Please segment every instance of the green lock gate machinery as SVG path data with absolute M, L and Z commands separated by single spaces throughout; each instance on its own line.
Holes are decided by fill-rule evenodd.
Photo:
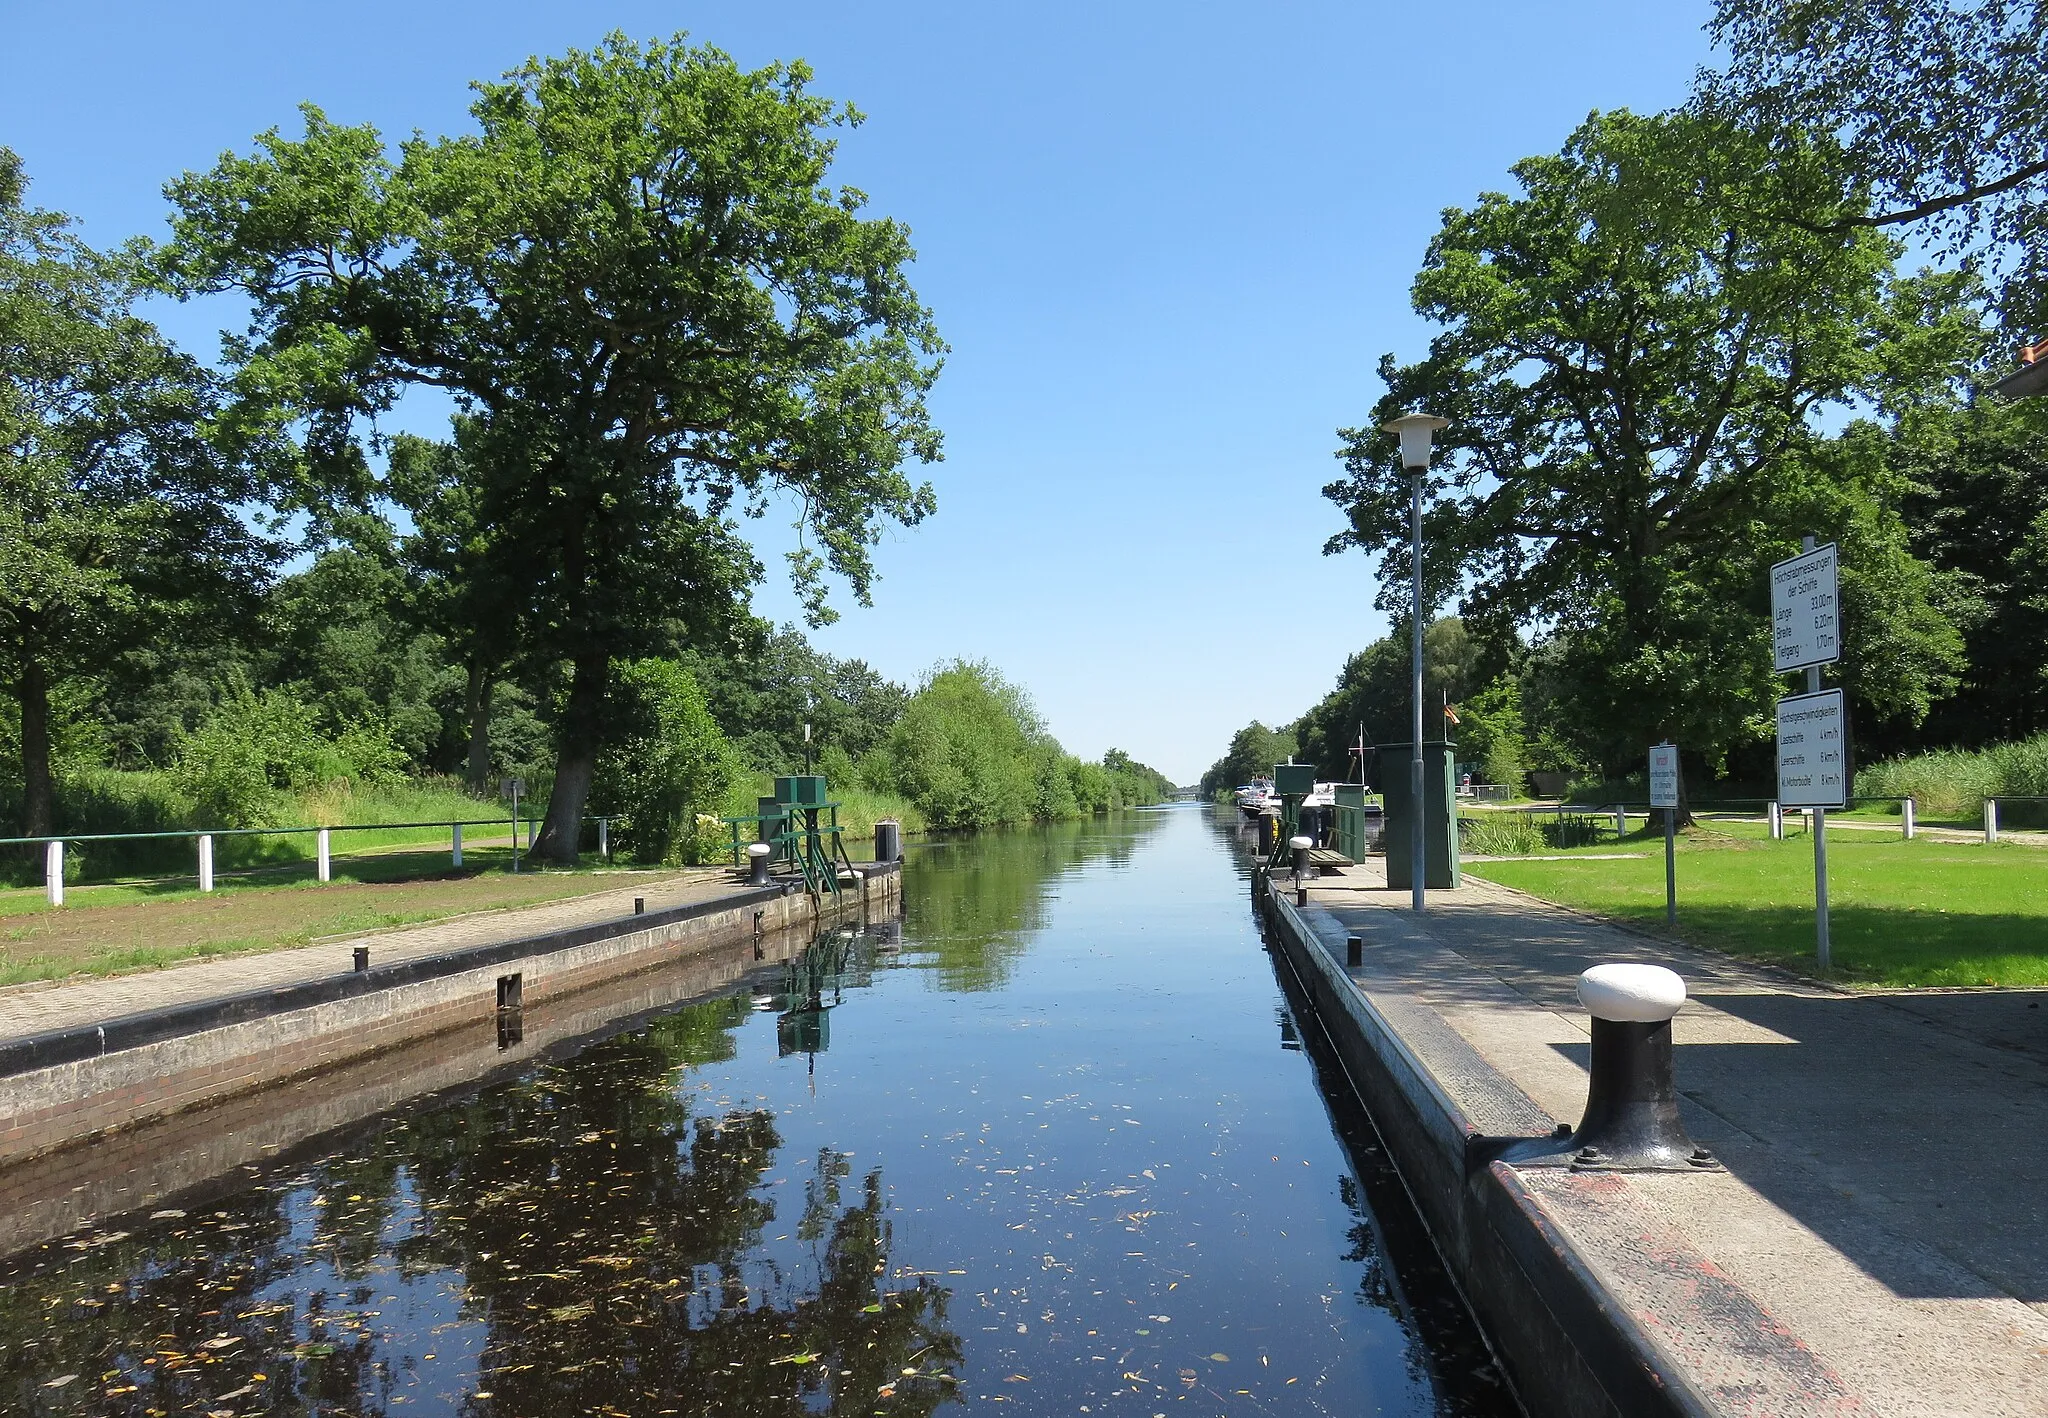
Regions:
M 771 869 L 794 867 L 814 899 L 839 896 L 843 877 L 858 877 L 843 843 L 843 829 L 837 819 L 839 804 L 829 800 L 825 778 L 816 774 L 776 777 L 774 798 L 759 800 L 757 815 L 721 819 L 730 829 L 733 864 L 740 867 L 742 850 L 741 827 L 752 824 L 771 850 L 769 858 Z

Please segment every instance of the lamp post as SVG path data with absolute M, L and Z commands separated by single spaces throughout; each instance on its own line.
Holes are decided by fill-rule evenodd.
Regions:
M 1398 434 L 1402 466 L 1411 476 L 1412 647 L 1411 686 L 1413 714 L 1410 777 L 1411 906 L 1417 913 L 1425 909 L 1426 836 L 1424 823 L 1425 783 L 1423 748 L 1423 621 L 1422 492 L 1435 432 L 1446 426 L 1449 420 L 1422 412 L 1409 412 L 1383 426 L 1383 431 Z

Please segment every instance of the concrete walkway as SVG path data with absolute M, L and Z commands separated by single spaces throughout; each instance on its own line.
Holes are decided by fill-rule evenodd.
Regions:
M 1684 1284 L 1679 1268 L 1655 1263 L 1660 1246 L 1698 1254 L 1804 1346 L 1842 1385 L 1799 1411 L 1988 1417 L 2048 1415 L 2048 991 L 1851 995 L 1622 930 L 1470 876 L 1461 890 L 1433 894 L 1419 921 L 1374 860 L 1315 884 L 1310 901 L 1366 942 L 1365 963 L 1351 978 L 1377 1005 L 1427 1009 L 1556 1121 L 1576 1124 L 1585 1100 L 1589 1026 L 1574 992 L 1580 970 L 1607 960 L 1665 963 L 1685 977 L 1692 997 L 1675 1022 L 1676 1072 L 1690 1130 L 1727 1164 L 1726 1174 L 1633 1175 L 1606 1189 L 1581 1242 L 1610 1267 L 1614 1287 L 1639 1314 L 1657 1313 L 1659 1284 Z M 1716 1365 L 1711 1338 L 1694 1352 L 1679 1335 L 1671 1344 L 1697 1366 Z M 1763 1396 L 1742 1412 L 1789 1412 Z
M 537 905 L 479 912 L 431 923 L 289 949 L 183 962 L 157 970 L 108 977 L 66 980 L 0 989 L 0 1041 L 106 1022 L 169 1007 L 197 1003 L 299 984 L 352 970 L 354 948 L 368 946 L 374 964 L 396 963 L 631 915 L 635 897 L 644 899 L 649 912 L 697 902 L 742 889 L 726 869 L 706 868 Z

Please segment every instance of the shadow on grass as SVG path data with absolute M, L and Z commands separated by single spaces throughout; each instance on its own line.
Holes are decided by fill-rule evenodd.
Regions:
M 1837 904 L 1830 909 L 1831 978 L 1848 983 L 1911 987 L 2048 986 L 2048 916 L 1970 913 Z M 1815 913 L 1810 907 L 1689 905 L 1680 897 L 1678 938 L 1741 958 L 1777 964 L 1807 975 L 1817 974 Z M 1609 904 L 1599 914 L 1662 931 L 1665 919 L 1662 901 L 1653 906 Z

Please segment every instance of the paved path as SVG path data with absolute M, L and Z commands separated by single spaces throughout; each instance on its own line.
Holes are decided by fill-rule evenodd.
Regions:
M 1579 970 L 1605 960 L 1665 963 L 1686 978 L 1692 997 L 1675 1022 L 1676 1071 L 1691 1131 L 1727 1163 L 1727 1174 L 1629 1177 L 1633 1201 L 1703 1254 L 1849 1383 L 1866 1412 L 1948 1418 L 2048 1414 L 2048 991 L 1850 995 L 1606 925 L 1468 875 L 1462 890 L 1433 894 L 1419 923 L 1376 859 L 1316 885 L 1311 899 L 1369 942 L 1362 987 L 1392 990 L 1431 1009 L 1556 1120 L 1575 1123 L 1585 1102 L 1588 1025 L 1574 991 Z
M 737 889 L 728 870 L 712 868 L 636 880 L 632 885 L 535 905 L 479 912 L 427 924 L 362 935 L 291 949 L 179 963 L 159 970 L 102 978 L 0 988 L 0 1041 L 98 1023 L 148 1011 L 296 984 L 352 970 L 353 948 L 369 946 L 374 964 L 394 963 L 630 915 L 634 898 L 644 898 L 649 911 L 701 901 Z

